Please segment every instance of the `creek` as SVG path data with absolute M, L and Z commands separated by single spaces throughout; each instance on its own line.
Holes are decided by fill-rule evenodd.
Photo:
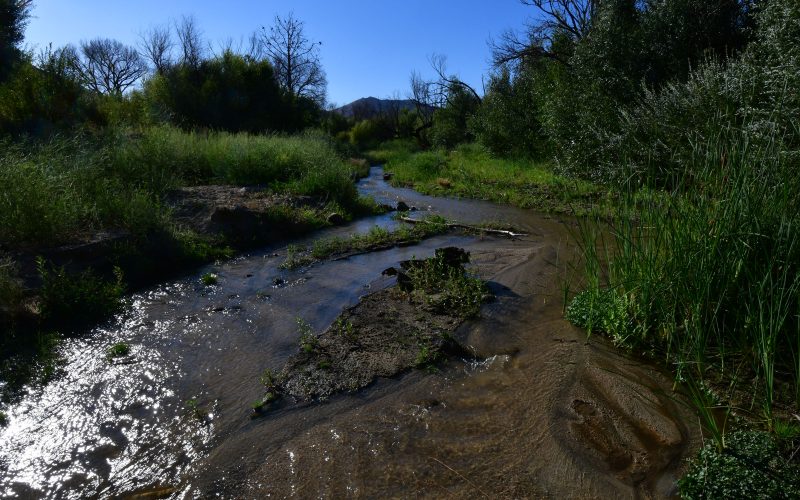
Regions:
M 402 200 L 418 209 L 469 224 L 499 220 L 529 234 L 519 239 L 444 235 L 414 245 L 322 262 L 293 271 L 278 268 L 287 255 L 286 243 L 261 249 L 129 296 L 131 305 L 123 315 L 62 345 L 63 366 L 60 375 L 43 387 L 33 388 L 7 411 L 9 424 L 0 430 L 0 496 L 11 498 L 146 498 L 379 497 L 670 497 L 684 458 L 698 447 L 700 437 L 690 410 L 672 390 L 671 376 L 649 363 L 624 354 L 599 337 L 589 337 L 563 320 L 562 280 L 576 251 L 571 234 L 574 220 L 479 201 L 429 197 L 384 183 L 382 168 L 373 168 L 370 176 L 358 182 L 359 191 L 387 204 Z M 481 317 L 461 325 L 456 336 L 473 350 L 475 357 L 447 360 L 435 372 L 416 370 L 378 381 L 358 393 L 338 395 L 324 402 L 291 405 L 251 420 L 251 404 L 264 394 L 258 378 L 267 367 L 278 371 L 298 347 L 297 317 L 301 317 L 319 333 L 362 295 L 393 284 L 380 271 L 412 256 L 427 257 L 442 246 L 460 246 L 472 254 L 471 268 L 490 283 L 498 300 L 483 307 Z M 403 224 L 388 215 L 367 218 L 316 233 L 297 243 Z M 130 356 L 112 364 L 106 358 L 106 349 L 118 341 L 131 345 Z M 218 285 L 204 287 L 199 277 L 208 271 L 219 275 Z

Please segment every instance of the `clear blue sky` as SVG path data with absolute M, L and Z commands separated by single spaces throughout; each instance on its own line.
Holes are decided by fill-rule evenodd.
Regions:
M 447 54 L 449 72 L 457 74 L 465 81 L 480 89 L 482 76 L 488 73 L 490 52 L 486 42 L 491 36 L 498 37 L 506 28 L 519 28 L 532 11 L 515 0 L 411 0 L 398 1 L 378 0 L 216 0 L 34 0 L 33 16 L 27 29 L 25 44 L 39 48 L 49 43 L 58 46 L 98 37 L 114 38 L 129 44 L 136 44 L 140 31 L 185 15 L 194 15 L 208 40 L 216 44 L 229 38 L 235 41 L 244 40 L 258 27 L 270 25 L 276 15 L 285 15 L 291 11 L 306 24 L 306 30 L 310 38 L 324 42 L 321 48 L 322 61 L 328 77 L 328 100 L 341 105 L 365 96 L 386 97 L 397 91 L 403 97 L 407 95 L 410 71 L 417 70 L 428 76 L 431 72 L 426 58 L 433 53 Z

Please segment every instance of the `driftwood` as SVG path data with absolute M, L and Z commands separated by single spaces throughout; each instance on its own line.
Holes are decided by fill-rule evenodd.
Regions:
M 529 235 L 526 233 L 518 233 L 508 230 L 486 228 L 458 223 L 447 222 L 443 224 L 449 228 L 456 228 L 485 233 L 494 234 L 515 238 Z M 428 221 L 406 217 L 398 217 L 401 221 L 414 224 L 425 223 L 433 223 Z

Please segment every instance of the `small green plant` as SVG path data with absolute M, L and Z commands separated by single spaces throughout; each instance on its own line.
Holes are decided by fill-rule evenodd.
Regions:
M 343 336 L 348 339 L 353 340 L 355 339 L 356 335 L 355 329 L 353 323 L 347 320 L 344 320 L 340 315 L 334 323 L 333 328 L 335 332 Z
M 301 318 L 299 316 L 296 320 L 300 337 L 299 342 L 301 349 L 307 353 L 311 353 L 315 351 L 319 344 L 319 340 L 313 330 L 313 327 Z
M 121 310 L 123 306 L 122 296 L 124 288 L 122 271 L 118 267 L 114 269 L 114 279 L 110 281 L 102 279 L 89 270 L 77 275 L 69 275 L 63 267 L 57 267 L 47 264 L 41 256 L 37 261 L 37 268 L 42 280 L 42 285 L 40 293 L 42 318 L 53 321 L 63 321 L 78 325 L 95 322 L 107 317 Z
M 800 497 L 800 467 L 783 458 L 777 445 L 768 433 L 756 431 L 736 431 L 727 436 L 725 448 L 721 450 L 713 443 L 709 443 L 701 449 L 696 458 L 692 460 L 685 476 L 678 483 L 681 496 L 685 498 L 766 498 L 787 499 Z
M 8 417 L 6 413 L 1 411 L 0 412 L 0 427 L 3 427 L 7 425 L 8 423 Z
M 330 361 L 326 360 L 322 360 L 317 363 L 317 368 L 321 370 L 326 370 L 330 369 L 332 365 Z
M 615 289 L 588 289 L 576 295 L 566 310 L 566 319 L 575 325 L 590 332 L 599 332 L 607 334 L 618 345 L 626 345 L 631 339 L 635 339 L 636 327 L 634 320 L 636 316 L 630 303 L 625 296 L 620 294 Z
M 786 442 L 793 441 L 800 438 L 800 417 L 792 420 L 775 419 L 773 423 L 773 431 L 776 437 L 779 441 Z
M 120 342 L 109 347 L 106 352 L 106 355 L 109 360 L 113 360 L 113 359 L 126 356 L 130 353 L 131 349 L 129 344 Z
M 412 286 L 412 294 L 438 310 L 444 311 L 456 316 L 467 317 L 473 317 L 479 313 L 481 305 L 489 294 L 488 290 L 484 282 L 478 278 L 469 275 L 461 265 L 453 265 L 447 261 L 444 253 L 438 252 L 433 258 L 413 262 L 408 273 Z
M 286 259 L 279 267 L 282 269 L 286 269 L 291 270 L 310 265 L 315 261 L 314 257 L 307 252 L 305 247 L 293 244 L 287 245 L 287 255 Z
M 201 281 L 203 285 L 208 286 L 212 286 L 217 284 L 218 282 L 218 277 L 216 274 L 212 273 L 208 272 L 210 273 L 206 273 L 201 276 Z
M 269 368 L 264 370 L 264 371 L 260 377 L 260 382 L 265 388 L 265 394 L 260 400 L 256 401 L 252 404 L 252 408 L 257 412 L 261 412 L 265 406 L 279 398 L 280 390 L 277 375 Z
M 437 351 L 432 349 L 427 345 L 421 345 L 414 362 L 414 366 L 419 369 L 424 369 L 430 371 L 436 371 L 435 365 L 440 358 L 440 353 Z
M 277 385 L 277 378 L 275 373 L 270 368 L 266 368 L 260 377 L 260 383 L 266 387 L 267 391 L 274 390 Z
M 194 418 L 202 422 L 205 422 L 208 416 L 209 412 L 204 408 L 200 404 L 197 398 L 192 398 L 186 401 L 186 407 Z

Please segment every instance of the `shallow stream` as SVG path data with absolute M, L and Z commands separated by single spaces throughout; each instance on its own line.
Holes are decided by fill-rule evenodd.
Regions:
M 130 310 L 115 320 L 63 345 L 64 371 L 45 387 L 34 389 L 8 410 L 8 426 L 0 429 L 0 497 L 19 498 L 188 498 L 217 496 L 225 498 L 302 497 L 664 497 L 672 495 L 681 461 L 700 439 L 687 409 L 672 391 L 670 377 L 646 363 L 624 355 L 599 338 L 589 338 L 562 319 L 562 277 L 574 251 L 570 237 L 571 220 L 483 202 L 429 197 L 385 184 L 380 167 L 359 183 L 359 190 L 384 202 L 406 201 L 409 205 L 467 223 L 502 221 L 530 234 L 517 240 L 491 237 L 439 236 L 415 245 L 330 261 L 293 271 L 278 269 L 286 255 L 285 245 L 262 249 L 131 296 Z M 263 395 L 259 377 L 265 368 L 279 369 L 298 348 L 297 316 L 322 332 L 344 308 L 356 304 L 360 296 L 393 283 L 380 272 L 406 258 L 431 256 L 436 247 L 457 245 L 471 251 L 474 268 L 496 290 L 499 300 L 483 307 L 481 319 L 462 325 L 457 336 L 474 350 L 476 359 L 450 360 L 433 373 L 418 370 L 378 382 L 358 393 L 337 396 L 326 402 L 287 407 L 251 420 L 251 404 Z M 398 224 L 389 215 L 369 218 L 318 233 L 307 239 L 366 231 L 374 225 L 390 228 Z M 117 341 L 131 344 L 131 356 L 113 365 L 106 360 L 106 349 Z M 203 287 L 199 277 L 209 271 L 219 275 L 218 286 Z

